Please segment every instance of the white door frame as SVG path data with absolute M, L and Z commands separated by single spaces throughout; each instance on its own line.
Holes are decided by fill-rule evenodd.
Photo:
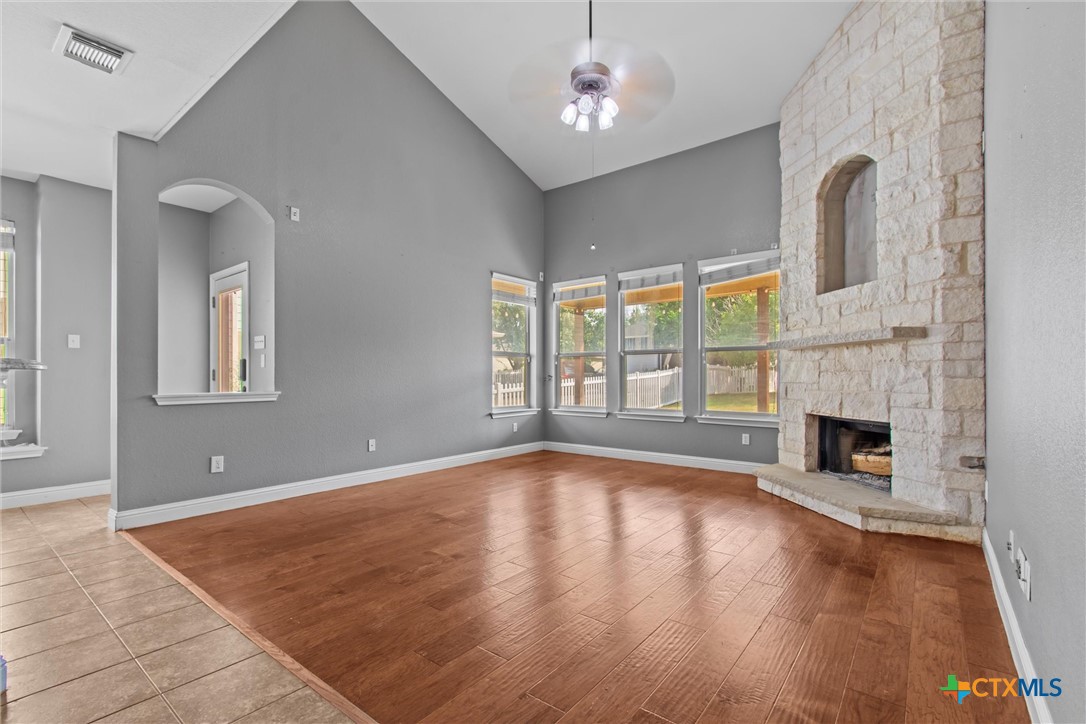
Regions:
M 246 362 L 246 388 L 251 390 L 251 371 L 249 361 L 249 327 L 251 302 L 249 292 L 249 262 L 246 261 L 211 274 L 209 284 L 209 294 L 211 301 L 209 307 L 210 322 L 209 327 L 209 392 L 217 392 L 218 382 L 215 378 L 218 364 L 219 312 L 215 304 L 218 294 L 217 286 L 231 277 L 240 275 L 243 299 L 242 322 L 242 357 Z

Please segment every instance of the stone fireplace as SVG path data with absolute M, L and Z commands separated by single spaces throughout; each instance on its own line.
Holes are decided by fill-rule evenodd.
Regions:
M 916 534 L 977 542 L 984 518 L 984 383 L 982 86 L 983 82 L 983 3 L 858 3 L 783 102 L 780 134 L 782 181 L 779 464 L 758 469 L 759 487 L 863 529 Z M 850 480 L 839 458 L 828 468 L 831 449 L 863 436 L 863 449 L 881 451 L 867 454 L 874 468 L 891 466 L 883 487 Z

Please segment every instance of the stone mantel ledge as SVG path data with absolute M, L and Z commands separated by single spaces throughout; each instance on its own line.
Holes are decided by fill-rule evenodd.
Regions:
M 927 337 L 927 328 L 922 326 L 892 326 L 874 329 L 819 336 L 804 337 L 782 340 L 768 344 L 770 349 L 787 350 L 808 349 L 857 345 L 922 339 Z

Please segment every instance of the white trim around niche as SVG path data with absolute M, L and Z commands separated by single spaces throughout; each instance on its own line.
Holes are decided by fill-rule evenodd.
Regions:
M 265 402 L 275 402 L 282 392 L 275 391 L 273 392 L 259 392 L 173 393 L 157 394 L 152 396 L 159 406 L 194 405 L 236 403 Z

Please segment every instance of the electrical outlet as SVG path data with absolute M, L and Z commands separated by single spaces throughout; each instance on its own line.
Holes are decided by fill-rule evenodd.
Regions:
M 1008 557 L 1012 564 L 1015 562 L 1015 558 L 1014 547 L 1015 538 L 1014 531 L 1010 530 L 1009 532 L 1007 545 Z
M 1020 587 L 1025 595 L 1027 601 L 1031 599 L 1031 567 L 1027 558 L 1022 549 L 1018 549 L 1016 560 L 1016 570 Z
M 224 470 L 224 456 L 212 456 L 210 459 L 210 472 L 214 474 L 217 473 L 222 473 Z
M 519 427 L 517 422 L 513 422 L 512 425 L 512 429 L 514 433 L 518 432 Z
M 987 504 L 988 500 L 988 482 L 987 477 L 984 481 L 984 490 L 983 492 L 984 500 Z
M 368 439 L 368 452 L 376 452 L 376 439 Z
M 741 444 L 744 445 L 750 445 L 750 435 L 746 433 L 744 433 L 741 437 Z

